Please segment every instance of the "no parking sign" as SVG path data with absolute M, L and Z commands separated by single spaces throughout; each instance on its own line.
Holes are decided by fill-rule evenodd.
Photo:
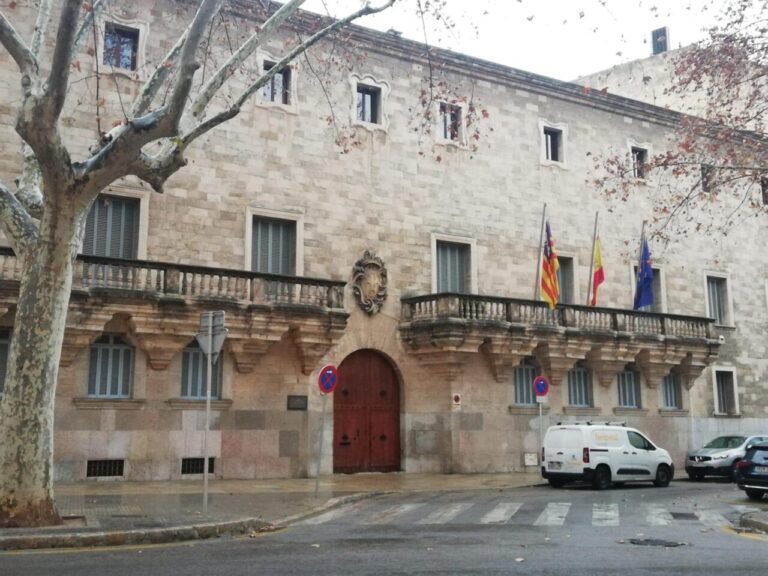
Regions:
M 550 388 L 550 383 L 544 374 L 536 377 L 533 381 L 533 386 L 536 397 L 537 402 L 540 403 L 546 402 L 548 393 Z
M 333 392 L 338 383 L 338 375 L 337 368 L 333 365 L 326 365 L 321 370 L 318 377 L 318 384 L 320 391 L 324 394 L 329 394 Z

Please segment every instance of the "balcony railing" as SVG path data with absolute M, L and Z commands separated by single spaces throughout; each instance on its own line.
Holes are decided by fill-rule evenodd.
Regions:
M 226 300 L 256 304 L 281 304 L 315 306 L 334 309 L 343 308 L 343 295 L 345 282 L 311 278 L 257 273 L 247 271 L 138 260 L 131 260 L 80 255 L 76 260 L 73 273 L 73 288 L 82 290 L 103 289 L 127 291 L 157 296 L 178 297 L 185 299 L 201 299 Z M 19 281 L 21 276 L 21 263 L 9 248 L 0 248 L 0 279 Z
M 413 323 L 457 319 L 466 321 L 516 324 L 527 327 L 576 329 L 583 332 L 627 333 L 638 336 L 668 336 L 692 339 L 712 339 L 717 337 L 714 331 L 714 319 L 679 315 L 651 313 L 627 310 L 570 305 L 559 305 L 551 311 L 545 303 L 527 300 L 449 293 L 442 293 L 402 298 L 402 321 Z

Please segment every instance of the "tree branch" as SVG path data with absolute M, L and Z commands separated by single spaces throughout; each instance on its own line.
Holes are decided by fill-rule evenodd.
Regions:
M 152 101 L 160 88 L 168 77 L 173 63 L 176 59 L 186 40 L 189 32 L 189 26 L 167 54 L 164 59 L 156 68 L 150 78 L 146 81 L 138 98 L 134 103 L 130 113 L 130 119 L 142 115 L 148 111 Z
M 91 10 L 87 12 L 80 25 L 76 34 L 72 49 L 72 55 L 73 57 L 77 55 L 88 34 L 90 35 L 94 19 L 102 12 L 109 0 L 97 0 L 91 5 Z M 94 58 L 98 58 L 98 53 L 97 46 L 94 46 Z
M 46 31 L 48 22 L 50 18 L 51 4 L 51 0 L 42 0 L 39 7 L 37 19 L 31 42 L 30 43 L 30 51 L 36 59 L 39 55 L 40 48 Z
M 199 119 L 203 119 L 205 109 L 215 95 L 222 86 L 269 35 L 275 31 L 284 21 L 292 16 L 306 0 L 290 0 L 284 4 L 270 17 L 258 31 L 253 33 L 228 60 L 215 73 L 199 93 L 192 106 L 192 116 Z
M 75 33 L 81 5 L 80 0 L 64 0 L 58 26 L 57 38 L 51 63 L 51 69 L 47 84 L 46 94 L 47 98 L 44 98 L 50 117 L 46 119 L 49 123 L 55 123 L 58 119 L 64 104 L 67 92 L 70 68 L 72 58 Z
M 7 19 L 4 14 L 0 12 L 0 42 L 6 49 L 17 64 L 22 75 L 22 86 L 26 95 L 32 83 L 32 80 L 37 78 L 39 70 L 37 60 L 30 49 L 26 45 L 21 37 Z
M 17 255 L 21 255 L 26 247 L 36 241 L 38 236 L 38 227 L 16 197 L 11 191 L 0 182 L 0 222 Z
M 215 127 L 239 114 L 243 104 L 257 91 L 294 59 L 326 36 L 346 26 L 355 20 L 365 16 L 381 12 L 392 6 L 398 0 L 389 0 L 377 7 L 366 6 L 342 19 L 335 21 L 292 49 L 289 53 L 280 60 L 246 89 L 232 106 L 201 123 L 190 131 L 182 136 L 182 140 L 185 146 Z

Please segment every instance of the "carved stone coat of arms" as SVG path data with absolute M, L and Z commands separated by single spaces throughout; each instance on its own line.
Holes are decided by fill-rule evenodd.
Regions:
M 387 271 L 382 259 L 376 256 L 373 252 L 366 250 L 363 255 L 355 264 L 353 268 L 353 291 L 361 308 L 370 315 L 374 314 L 379 312 L 386 298 L 387 292 Z

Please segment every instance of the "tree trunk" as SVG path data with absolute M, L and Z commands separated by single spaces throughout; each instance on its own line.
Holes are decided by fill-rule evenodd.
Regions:
M 0 527 L 42 526 L 62 523 L 53 499 L 53 446 L 55 391 L 72 281 L 73 264 L 77 249 L 78 212 L 84 212 L 68 194 L 54 194 L 61 200 L 48 203 L 40 227 L 40 236 L 37 242 L 29 246 L 17 258 L 22 258 L 22 276 L 15 318 L 4 396 L 0 405 L 0 522 Z

